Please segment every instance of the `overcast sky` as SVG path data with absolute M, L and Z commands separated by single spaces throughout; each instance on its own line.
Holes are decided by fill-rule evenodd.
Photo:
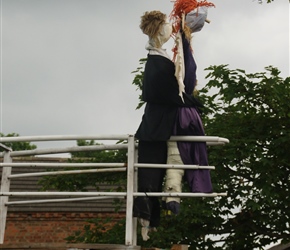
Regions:
M 145 46 L 148 38 L 139 30 L 140 17 L 145 11 L 159 10 L 167 14 L 171 12 L 173 3 L 169 0 L 1 0 L 1 124 L 1 132 L 5 134 L 15 132 L 22 136 L 43 135 L 134 134 L 141 120 L 143 110 L 135 111 L 138 100 L 138 93 L 132 83 L 134 76 L 131 72 L 138 67 L 138 60 L 148 55 Z M 202 31 L 194 35 L 192 44 L 198 68 L 199 89 L 206 84 L 204 68 L 211 65 L 228 64 L 231 69 L 240 68 L 252 73 L 264 70 L 265 66 L 273 65 L 281 69 L 283 77 L 289 76 L 289 0 L 276 0 L 270 4 L 260 4 L 252 0 L 214 0 L 215 8 L 210 8 L 208 17 L 211 21 Z M 172 41 L 166 47 L 171 54 Z

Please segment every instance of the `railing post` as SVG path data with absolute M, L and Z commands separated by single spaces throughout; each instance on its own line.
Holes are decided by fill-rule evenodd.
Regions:
M 4 237 L 6 224 L 7 212 L 8 208 L 5 204 L 7 201 L 8 203 L 8 196 L 1 196 L 0 199 L 0 244 L 3 244 L 4 242 Z M 1 188 L 1 192 L 9 192 L 10 186 L 10 181 L 8 177 L 9 177 L 10 173 L 11 175 L 12 167 L 7 166 L 9 167 L 3 167 L 2 171 Z M 12 159 L 10 155 L 10 151 L 5 151 L 4 154 L 4 163 L 11 163 L 12 161 Z
M 134 199 L 133 195 L 134 187 L 134 172 L 135 152 L 135 140 L 133 135 L 129 135 L 128 138 L 128 153 L 127 157 L 128 161 L 127 170 L 127 184 L 126 213 L 126 228 L 125 241 L 125 245 L 132 246 L 133 246 L 133 242 L 137 240 L 135 239 L 134 241 L 134 232 L 133 221 L 133 203 Z
M 134 158 L 134 183 L 133 188 L 134 192 L 137 192 L 138 190 L 138 169 L 135 169 L 135 163 L 139 162 L 138 161 L 138 147 L 136 150 L 136 143 L 134 149 L 135 149 Z M 133 218 L 133 246 L 137 246 L 137 217 Z

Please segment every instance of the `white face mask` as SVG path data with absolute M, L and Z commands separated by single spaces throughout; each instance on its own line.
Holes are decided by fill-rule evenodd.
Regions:
M 185 21 L 187 25 L 191 30 L 192 33 L 200 31 L 203 27 L 206 19 L 207 17 L 207 8 L 205 7 L 197 7 L 199 8 L 195 9 L 187 14 L 185 18 Z
M 171 36 L 172 34 L 172 24 L 166 19 L 164 24 L 160 27 L 160 32 L 159 30 L 158 34 L 153 37 L 149 37 L 149 42 L 150 46 L 157 48 L 161 48 L 163 44 L 167 42 Z
M 160 31 L 156 37 L 155 39 L 157 40 L 158 44 L 159 45 L 155 44 L 159 47 L 163 47 L 161 46 L 168 41 L 171 36 L 172 32 L 172 25 L 167 19 L 166 21 L 162 26 Z
M 172 26 L 167 20 L 166 22 L 162 27 L 162 29 L 160 33 L 160 36 L 162 36 L 162 40 L 164 41 L 163 43 L 167 42 L 171 36 L 172 32 Z

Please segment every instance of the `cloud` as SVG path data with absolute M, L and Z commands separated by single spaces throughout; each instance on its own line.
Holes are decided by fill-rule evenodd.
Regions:
M 2 0 L 2 57 L 1 110 L 1 132 L 5 134 L 15 132 L 21 135 L 78 134 L 104 134 L 135 133 L 141 119 L 143 110 L 135 111 L 139 94 L 131 84 L 134 76 L 131 72 L 138 67 L 138 60 L 146 56 L 145 44 L 148 38 L 139 30 L 140 17 L 145 11 L 157 9 L 169 14 L 172 8 L 172 2 L 161 0 L 124 0 L 120 1 L 72 0 L 68 1 L 50 0 L 12 0 Z M 216 8 L 209 9 L 209 18 L 213 21 L 200 32 L 195 34 L 192 41 L 195 57 L 198 64 L 198 75 L 200 87 L 206 84 L 204 68 L 216 64 L 229 64 L 231 68 L 242 68 L 250 72 L 262 71 L 264 67 L 271 64 L 281 69 L 284 75 L 289 75 L 289 30 L 287 6 L 279 1 L 261 5 L 250 0 L 215 0 Z M 166 44 L 167 51 L 171 53 L 173 42 Z

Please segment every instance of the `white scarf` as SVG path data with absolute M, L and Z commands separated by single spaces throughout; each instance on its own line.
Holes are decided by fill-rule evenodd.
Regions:
M 166 49 L 160 48 L 155 47 L 154 45 L 154 41 L 150 39 L 147 44 L 146 43 L 145 49 L 148 50 L 150 55 L 158 55 L 168 58 L 170 60 L 171 60 L 169 55 L 167 54 Z

